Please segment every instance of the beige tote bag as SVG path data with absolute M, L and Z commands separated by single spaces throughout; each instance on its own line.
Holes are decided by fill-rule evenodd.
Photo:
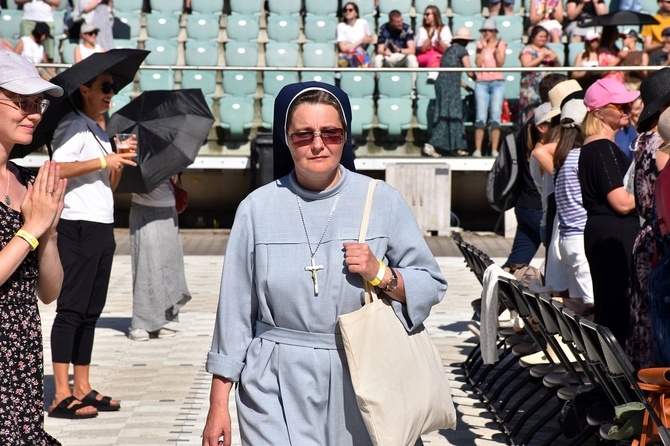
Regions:
M 413 446 L 421 435 L 440 429 L 454 429 L 456 425 L 456 415 L 451 396 L 449 383 L 438 351 L 424 327 L 408 333 L 393 310 L 387 298 L 378 298 L 366 281 L 366 303 L 361 309 L 349 314 L 341 315 L 338 319 L 356 399 L 373 444 L 377 446 Z M 369 219 L 372 195 L 377 182 L 372 180 L 368 193 L 359 238 L 359 243 L 364 243 Z

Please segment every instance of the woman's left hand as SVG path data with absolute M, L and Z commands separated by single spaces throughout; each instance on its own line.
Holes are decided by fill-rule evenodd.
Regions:
M 373 280 L 376 276 L 380 268 L 379 261 L 371 251 L 369 246 L 364 243 L 357 243 L 349 242 L 343 244 L 345 252 L 345 263 L 350 273 L 356 273 L 362 276 L 364 280 L 369 281 Z

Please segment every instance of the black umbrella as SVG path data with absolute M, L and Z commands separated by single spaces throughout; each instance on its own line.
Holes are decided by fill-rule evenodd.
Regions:
M 621 10 L 603 15 L 591 17 L 591 18 L 580 22 L 578 26 L 582 27 L 605 26 L 622 26 L 624 25 L 639 26 L 650 24 L 650 25 L 659 24 L 658 20 L 651 15 L 643 13 L 639 13 L 626 10 Z
M 138 139 L 137 158 L 138 167 L 126 167 L 116 191 L 142 193 L 150 192 L 169 178 L 192 164 L 209 133 L 214 122 L 214 118 L 200 89 L 187 89 L 185 90 L 160 90 L 144 92 L 138 97 L 112 115 L 107 127 L 107 132 L 110 137 L 117 133 L 135 133 Z
M 59 98 L 45 95 L 52 103 L 34 132 L 32 142 L 28 145 L 16 145 L 11 153 L 11 158 L 23 157 L 40 147 L 51 142 L 54 132 L 61 120 L 66 114 L 75 109 L 71 96 L 78 88 L 104 72 L 109 72 L 112 76 L 117 92 L 132 82 L 139 67 L 150 51 L 131 49 L 113 49 L 106 52 L 93 54 L 54 77 L 51 82 L 62 87 L 65 94 Z

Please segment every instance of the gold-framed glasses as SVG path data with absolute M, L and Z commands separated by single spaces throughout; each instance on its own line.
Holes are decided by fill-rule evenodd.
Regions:
M 311 144 L 316 136 L 320 137 L 324 144 L 338 144 L 343 143 L 345 132 L 343 128 L 338 128 L 334 129 L 330 129 L 314 132 L 296 132 L 289 135 L 290 140 L 295 144 L 299 146 Z
M 23 97 L 19 98 L 12 99 L 8 98 L 0 98 L 0 100 L 12 102 L 18 105 L 19 109 L 25 114 L 28 115 L 33 113 L 36 111 L 41 115 L 43 115 L 50 105 L 50 101 L 48 99 L 44 99 L 37 101 L 27 97 Z

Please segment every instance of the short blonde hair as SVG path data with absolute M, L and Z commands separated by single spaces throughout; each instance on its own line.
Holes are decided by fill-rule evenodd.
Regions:
M 582 123 L 582 129 L 585 136 L 591 136 L 600 133 L 602 129 L 603 124 L 601 120 L 595 116 L 595 110 L 588 112 L 585 117 Z

